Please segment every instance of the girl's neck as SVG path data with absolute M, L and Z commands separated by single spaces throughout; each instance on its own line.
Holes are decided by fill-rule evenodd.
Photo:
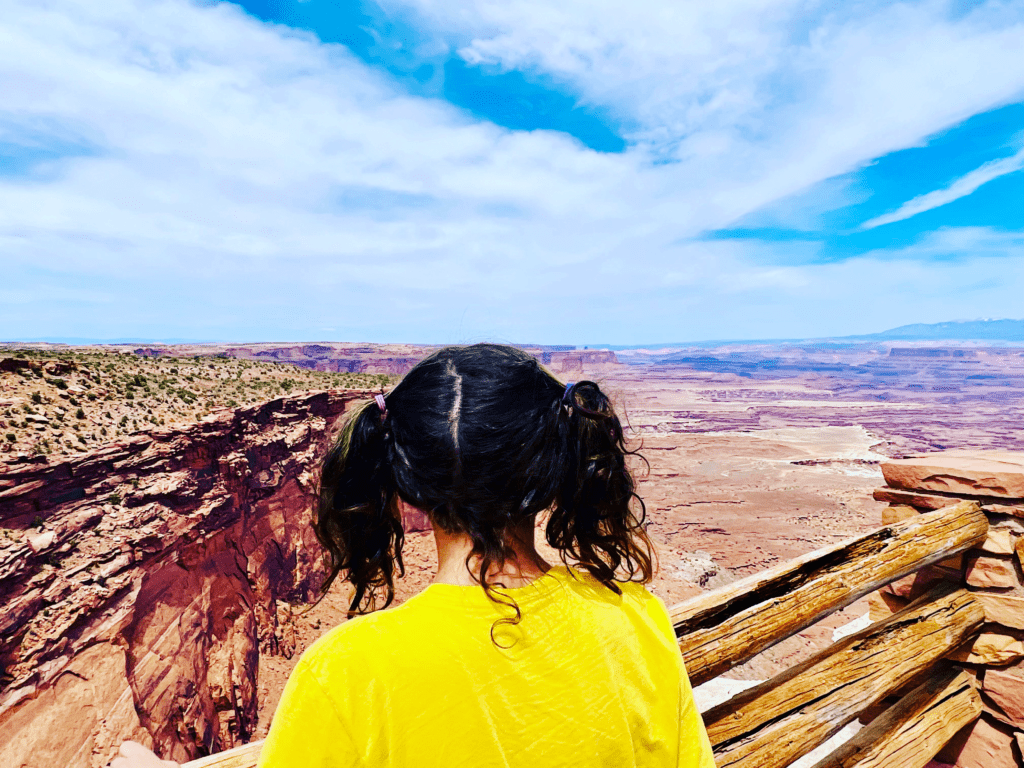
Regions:
M 501 582 L 507 588 L 525 586 L 547 572 L 551 567 L 537 552 L 534 543 L 534 520 L 530 519 L 517 528 L 508 542 L 515 554 L 515 559 L 506 562 L 501 570 L 493 564 L 487 577 L 490 584 Z M 438 570 L 432 583 L 472 586 L 479 586 L 480 567 L 479 556 L 474 556 L 467 567 L 466 559 L 473 548 L 472 538 L 466 533 L 448 533 L 435 528 L 434 533 L 438 557 Z

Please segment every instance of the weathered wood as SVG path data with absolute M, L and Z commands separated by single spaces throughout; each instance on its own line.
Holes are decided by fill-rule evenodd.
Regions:
M 982 627 L 985 612 L 967 591 L 943 582 L 898 613 L 819 652 L 806 661 L 704 713 L 704 718 L 719 768 L 773 768 L 790 763 L 829 738 L 871 704 L 899 688 Z
M 259 740 L 254 742 L 206 757 L 197 759 L 183 764 L 181 768 L 256 768 L 263 741 Z
M 838 545 L 821 549 L 673 607 L 670 612 L 689 675 L 695 685 L 714 677 L 817 621 L 823 616 L 848 605 L 865 594 L 921 568 L 985 541 L 989 522 L 977 503 L 967 501 L 908 520 L 897 522 Z
M 849 741 L 816 764 L 812 768 L 923 768 L 959 730 L 980 716 L 982 709 L 981 699 L 969 675 L 955 668 L 947 668 L 939 671 L 860 731 Z

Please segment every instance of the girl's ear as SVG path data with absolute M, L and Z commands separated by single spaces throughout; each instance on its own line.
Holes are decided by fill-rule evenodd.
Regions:
M 395 504 L 401 518 L 404 531 L 407 533 L 419 531 L 432 530 L 429 514 L 426 510 L 415 506 L 403 500 L 396 493 L 395 498 Z

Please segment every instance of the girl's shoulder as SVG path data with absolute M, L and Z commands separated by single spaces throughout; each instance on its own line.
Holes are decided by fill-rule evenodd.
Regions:
M 302 655 L 299 664 L 319 676 L 330 670 L 342 667 L 352 669 L 364 668 L 386 657 L 391 649 L 398 652 L 407 641 L 402 627 L 409 622 L 404 621 L 413 600 L 401 605 L 353 617 L 332 628 L 314 642 Z

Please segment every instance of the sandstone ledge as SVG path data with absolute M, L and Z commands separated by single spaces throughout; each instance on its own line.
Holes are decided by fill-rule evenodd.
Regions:
M 987 497 L 998 499 L 1024 499 L 1024 453 L 1009 451 L 978 451 L 954 450 L 884 462 L 881 466 L 887 484 L 894 488 L 912 491 L 935 492 L 960 496 Z

